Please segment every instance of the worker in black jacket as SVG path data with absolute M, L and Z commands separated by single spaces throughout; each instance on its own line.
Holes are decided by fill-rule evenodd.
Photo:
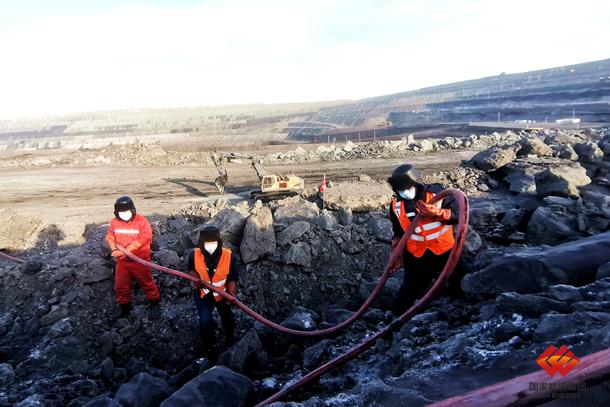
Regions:
M 188 267 L 191 275 L 196 276 L 235 297 L 237 291 L 237 283 L 239 276 L 239 270 L 236 258 L 230 249 L 223 247 L 222 241 L 218 227 L 214 225 L 205 225 L 200 232 L 197 247 L 189 253 L 188 262 Z M 215 357 L 216 325 L 212 314 L 215 307 L 221 317 L 225 338 L 225 347 L 231 346 L 235 340 L 235 324 L 230 305 L 221 295 L 205 288 L 202 283 L 194 283 L 196 290 L 194 294 L 195 304 L 198 312 L 200 337 L 202 342 L 202 356 Z

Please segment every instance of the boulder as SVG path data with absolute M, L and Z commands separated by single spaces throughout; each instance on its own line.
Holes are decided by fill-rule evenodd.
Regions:
M 38 233 L 43 226 L 42 220 L 35 216 L 27 216 L 19 214 L 11 209 L 2 209 L 0 212 L 0 250 L 23 250 L 33 247 Z
M 276 223 L 286 226 L 296 221 L 303 220 L 311 222 L 319 215 L 319 207 L 313 202 L 307 201 L 297 196 L 277 201 L 278 207 L 275 209 L 274 216 Z
M 267 255 L 275 253 L 276 247 L 276 242 L 273 224 L 273 216 L 270 209 L 266 206 L 262 206 L 247 219 L 240 250 L 241 256 L 244 263 L 250 263 L 260 259 Z
M 353 214 L 351 208 L 340 207 L 338 211 L 338 220 L 340 225 L 346 226 L 351 225 L 353 221 Z
M 289 317 L 282 321 L 280 325 L 287 328 L 304 331 L 312 331 L 318 328 L 317 327 L 315 317 L 316 315 L 308 311 L 303 309 L 292 313 Z
M 579 285 L 593 280 L 597 269 L 602 265 L 610 261 L 610 231 L 585 238 L 560 244 L 552 247 L 534 247 L 520 250 L 519 252 L 498 256 L 481 270 L 467 274 L 462 281 L 462 287 L 467 294 L 478 296 L 496 295 L 505 292 L 514 291 L 520 293 L 535 293 L 543 291 L 551 285 L 564 284 Z
M 549 287 L 547 294 L 552 298 L 558 301 L 564 301 L 562 302 L 572 303 L 584 300 L 580 292 L 576 287 L 570 285 L 560 284 Z
M 367 222 L 367 231 L 371 234 L 379 241 L 387 243 L 390 243 L 393 237 L 393 233 L 392 224 L 390 220 L 385 218 L 373 218 Z
M 113 277 L 113 269 L 103 266 L 95 266 L 90 268 L 89 267 L 81 268 L 75 273 L 77 281 L 82 284 L 89 284 L 107 280 Z
M 535 175 L 537 195 L 544 196 L 554 195 L 568 197 L 579 197 L 578 187 L 582 187 L 591 183 L 591 179 L 587 175 L 585 169 L 577 163 L 552 167 Z
M 205 407 L 236 406 L 234 407 L 244 406 L 253 392 L 253 386 L 251 382 L 247 377 L 235 372 L 224 366 L 214 366 L 190 381 L 177 391 L 161 404 L 161 407 L 172 407 L 195 406 Z
M 583 333 L 593 332 L 600 328 L 604 327 L 610 320 L 610 313 L 598 312 L 586 311 L 588 312 L 577 312 L 570 314 L 559 314 L 551 313 L 543 315 L 534 333 L 534 340 L 538 342 L 549 341 L 558 341 L 562 342 L 562 337 L 574 335 L 574 327 L 578 327 L 578 332 Z
M 330 355 L 330 348 L 334 343 L 334 341 L 330 339 L 325 339 L 306 349 L 305 350 L 303 356 L 303 365 L 306 369 L 311 370 L 318 366 L 324 359 Z
M 506 165 L 513 161 L 517 158 L 516 152 L 517 148 L 513 146 L 497 146 L 484 151 L 481 151 L 472 158 L 472 162 L 479 168 L 485 171 L 493 171 Z
M 527 240 L 532 243 L 539 244 L 554 244 L 561 241 L 576 235 L 576 229 L 577 225 L 573 215 L 562 208 L 556 207 L 553 208 L 540 206 L 535 210 L 527 225 Z
M 604 157 L 604 153 L 598 146 L 598 145 L 592 142 L 585 142 L 573 146 L 578 156 L 580 162 L 593 164 L 602 161 Z
M 601 265 L 597 270 L 596 275 L 596 279 L 600 280 L 601 279 L 610 278 L 610 261 L 606 263 Z
M 278 233 L 276 240 L 278 246 L 284 246 L 290 243 L 299 238 L 304 234 L 310 231 L 311 227 L 310 223 L 306 221 L 296 221 L 288 226 Z
M 227 241 L 237 246 L 240 242 L 246 221 L 247 214 L 244 213 L 233 208 L 228 208 L 222 210 L 205 224 L 212 224 L 218 226 L 220 230 L 222 239 Z M 201 225 L 191 237 L 192 243 L 196 245 L 198 240 L 199 230 L 205 225 Z
M 332 230 L 336 227 L 337 223 L 337 222 L 333 215 L 329 211 L 323 210 L 322 213 L 317 216 L 315 220 L 315 224 L 325 230 Z
M 553 156 L 559 158 L 574 161 L 578 160 L 578 156 L 574 149 L 571 145 L 563 145 L 557 144 L 552 146 L 551 145 L 553 152 Z
M 178 255 L 175 251 L 167 249 L 161 249 L 154 253 L 152 257 L 154 261 L 162 266 L 172 268 L 178 268 L 180 265 L 180 259 Z
M 253 368 L 258 368 L 261 364 L 259 357 L 263 351 L 263 346 L 256 330 L 252 329 L 247 333 L 225 354 L 221 355 L 221 361 L 230 368 L 236 372 L 247 373 Z
M 283 257 L 283 262 L 287 264 L 292 264 L 307 267 L 311 267 L 311 248 L 307 243 L 303 242 L 299 242 L 291 244 L 288 250 Z
M 11 365 L 7 363 L 1 363 L 0 366 L 0 387 L 6 387 L 10 385 L 14 382 L 15 378 L 15 374 Z
M 515 292 L 507 292 L 499 295 L 496 299 L 496 303 L 497 307 L 501 312 L 516 313 L 531 317 L 537 317 L 547 312 L 554 311 L 562 313 L 567 313 L 571 311 L 570 306 L 564 302 L 532 294 L 519 294 Z
M 552 156 L 553 152 L 552 148 L 546 144 L 541 140 L 535 137 L 532 137 L 523 139 L 520 143 L 521 147 L 519 151 L 519 155 L 531 155 L 529 154 L 540 156 Z
M 481 248 L 483 244 L 483 242 L 479 234 L 473 229 L 469 228 L 467 233 L 467 237 L 464 246 L 464 250 L 466 254 L 472 255 L 476 254 Z
M 122 385 L 117 392 L 114 399 L 124 407 L 156 407 L 171 394 L 171 390 L 165 381 L 159 378 L 153 376 L 147 373 L 138 373 L 127 383 Z

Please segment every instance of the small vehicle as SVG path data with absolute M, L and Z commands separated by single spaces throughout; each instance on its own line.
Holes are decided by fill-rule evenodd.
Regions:
M 290 196 L 299 195 L 304 191 L 304 179 L 293 175 L 266 174 L 264 169 L 261 164 L 253 162 L 251 163 L 260 179 L 260 189 L 254 190 L 250 192 L 251 198 L 265 202 Z

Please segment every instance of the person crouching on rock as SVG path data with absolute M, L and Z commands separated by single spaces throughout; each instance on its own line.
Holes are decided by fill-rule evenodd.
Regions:
M 433 197 L 445 189 L 439 184 L 432 184 L 426 185 L 421 183 L 421 175 L 415 167 L 409 164 L 404 164 L 397 167 L 387 180 L 395 194 L 390 205 L 390 218 L 393 228 L 392 251 L 395 248 L 412 221 L 418 213 L 421 215 L 419 224 L 407 242 L 403 256 L 404 280 L 399 291 L 395 312 L 401 314 L 417 300 L 423 296 L 443 269 L 450 255 L 454 242 L 454 236 L 453 225 L 458 224 L 458 217 L 459 207 L 454 199 L 448 197 L 434 204 L 429 203 Z M 460 284 L 465 268 L 461 263 L 458 271 L 457 267 L 449 280 L 449 294 L 457 297 L 461 292 Z
M 136 213 L 136 209 L 131 197 L 123 196 L 117 199 L 114 205 L 115 218 L 111 220 L 110 226 L 105 238 L 111 250 L 111 254 L 116 262 L 115 273 L 115 291 L 119 307 L 117 311 L 113 316 L 114 319 L 127 318 L 131 309 L 132 281 L 135 279 L 144 291 L 150 307 L 150 318 L 155 319 L 160 317 L 159 301 L 160 297 L 160 292 L 153 278 L 150 268 L 130 259 L 123 253 L 117 249 L 117 245 L 124 247 L 127 251 L 144 260 L 150 261 L 151 253 L 152 229 L 146 218 Z
M 237 294 L 237 283 L 239 275 L 238 264 L 234 255 L 230 249 L 224 247 L 219 228 L 214 225 L 205 225 L 200 232 L 197 247 L 189 253 L 188 264 L 190 274 L 212 284 L 222 290 L 233 296 Z M 199 332 L 202 344 L 202 356 L 212 359 L 216 357 L 216 324 L 212 314 L 215 307 L 221 317 L 225 338 L 225 346 L 229 347 L 235 342 L 235 324 L 230 304 L 219 294 L 207 289 L 199 282 L 194 282 L 195 289 L 194 298 L 199 320 Z

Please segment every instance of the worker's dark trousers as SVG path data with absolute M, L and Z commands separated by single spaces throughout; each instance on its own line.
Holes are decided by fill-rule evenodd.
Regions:
M 213 317 L 214 306 L 218 310 L 222 323 L 225 336 L 225 340 L 232 341 L 234 337 L 235 322 L 233 316 L 230 306 L 225 300 L 215 301 L 212 291 L 202 298 L 200 296 L 200 291 L 196 290 L 194 295 L 195 303 L 198 313 L 200 338 L 201 337 L 203 353 L 205 354 L 211 351 L 216 341 L 216 331 L 217 327 Z
M 431 251 L 427 249 L 422 257 L 415 257 L 406 251 L 403 257 L 404 275 L 404 281 L 399 291 L 396 305 L 395 312 L 401 314 L 417 300 L 422 297 L 431 286 L 433 282 L 441 273 L 449 257 L 451 250 L 438 256 Z M 450 278 L 445 293 L 452 297 L 458 297 L 462 294 L 461 285 L 461 281 L 468 269 L 461 258 Z

